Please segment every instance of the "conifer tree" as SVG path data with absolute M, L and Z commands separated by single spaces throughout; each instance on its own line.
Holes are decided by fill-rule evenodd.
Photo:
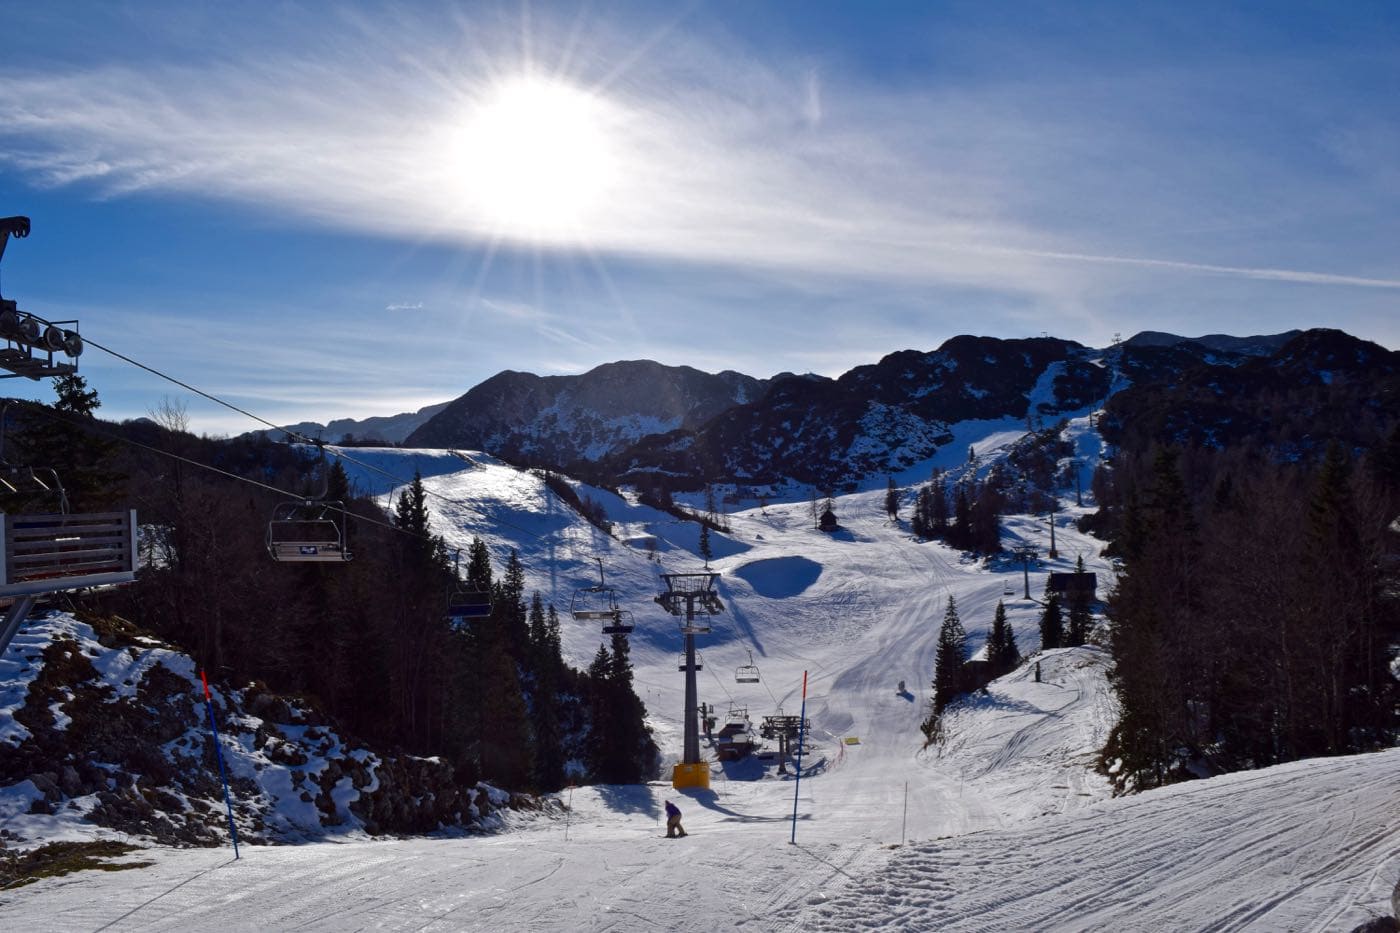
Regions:
M 884 505 L 885 510 L 891 522 L 897 522 L 898 518 L 899 500 L 898 490 L 893 477 L 889 475 Z
M 478 537 L 474 536 L 468 551 L 468 561 L 466 579 L 469 588 L 475 591 L 491 593 L 493 589 L 493 574 L 489 550 L 484 542 Z
M 950 703 L 965 690 L 964 666 L 967 659 L 966 633 L 959 616 L 954 597 L 950 594 L 939 634 L 936 653 L 936 666 L 933 684 L 933 715 L 941 715 Z
M 992 627 L 988 637 L 987 658 L 993 677 L 1000 676 L 1015 668 L 1021 659 L 1014 632 L 1007 619 L 1005 605 L 999 600 L 996 608 Z
M 512 548 L 508 554 L 506 566 L 493 598 L 492 620 L 499 625 L 505 634 L 506 648 L 518 662 L 524 662 L 528 654 L 529 635 L 526 604 L 524 600 L 525 580 L 524 570 L 516 549 Z
M 560 723 L 560 692 L 563 669 L 557 638 L 557 613 L 546 614 L 540 594 L 536 592 L 532 595 L 529 613 L 529 626 L 534 685 L 531 707 L 531 716 L 535 740 L 534 785 L 541 790 L 554 790 L 563 785 L 565 760 Z
M 699 535 L 698 550 L 705 563 L 707 569 L 713 557 L 709 526 L 703 523 L 700 528 Z
M 57 416 L 36 415 L 26 422 L 23 445 L 25 458 L 30 466 L 55 470 L 59 475 L 71 507 L 74 511 L 98 511 L 109 506 L 117 495 L 119 476 L 109 467 L 116 447 L 114 443 L 84 428 L 81 424 L 94 420 L 93 412 L 101 406 L 97 391 L 89 388 L 81 375 L 73 373 L 53 378 L 52 385 L 57 396 L 51 407 Z M 38 511 L 57 510 L 58 502 L 50 501 L 38 507 Z

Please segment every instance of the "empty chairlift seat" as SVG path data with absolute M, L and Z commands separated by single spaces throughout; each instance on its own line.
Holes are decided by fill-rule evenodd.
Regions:
M 491 615 L 493 605 L 490 592 L 482 590 L 454 590 L 448 596 L 447 617 L 452 624 L 462 625 L 469 621 L 487 618 Z
M 351 555 L 346 547 L 342 525 L 328 516 L 332 514 L 343 514 L 343 505 L 338 502 L 320 502 L 312 503 L 291 502 L 278 505 L 268 526 L 266 540 L 268 553 L 274 560 L 282 562 L 330 562 L 351 560 Z
M 0 596 L 24 596 L 87 587 L 134 582 L 136 566 L 136 516 L 133 510 L 103 513 L 3 515 L 3 562 L 0 566 Z

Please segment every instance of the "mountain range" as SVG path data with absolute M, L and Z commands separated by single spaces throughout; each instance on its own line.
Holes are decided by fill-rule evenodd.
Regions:
M 422 448 L 482 450 L 512 462 L 560 470 L 604 484 L 631 483 L 692 490 L 712 481 L 757 486 L 796 482 L 824 489 L 849 488 L 860 479 L 900 471 L 953 441 L 950 425 L 969 420 L 1049 421 L 1123 396 L 1110 412 L 1109 430 L 1153 431 L 1163 440 L 1205 442 L 1216 436 L 1268 433 L 1266 403 L 1287 386 L 1312 386 L 1313 404 L 1327 410 L 1364 398 L 1363 410 L 1386 411 L 1396 398 L 1397 353 L 1334 330 L 1318 329 L 1241 337 L 1213 333 L 1196 339 L 1147 330 L 1105 349 L 1051 337 L 1021 339 L 957 336 L 931 351 L 902 350 L 834 378 L 783 373 L 764 380 L 728 370 L 717 374 L 645 360 L 607 363 L 579 375 L 543 376 L 506 369 L 454 400 L 389 418 L 290 426 L 296 431 L 331 438 L 347 433 Z M 1333 427 L 1349 430 L 1344 418 Z

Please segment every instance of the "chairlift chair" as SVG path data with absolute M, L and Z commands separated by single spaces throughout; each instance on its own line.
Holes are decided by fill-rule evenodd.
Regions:
M 758 667 L 753 662 L 751 650 L 749 653 L 749 664 L 738 666 L 735 677 L 736 683 L 760 683 L 760 676 Z
M 610 619 L 603 620 L 602 633 L 607 635 L 618 634 L 630 634 L 634 628 L 633 615 L 629 610 L 615 610 Z
M 493 606 L 491 591 L 464 586 L 460 577 L 460 548 L 454 551 L 453 585 L 448 588 L 446 619 L 453 626 L 462 626 L 471 621 L 490 617 Z
M 683 672 L 687 670 L 686 655 L 682 652 L 678 657 L 678 670 Z M 697 652 L 695 658 L 695 671 L 703 670 L 703 664 L 701 655 Z
M 460 626 L 470 621 L 489 617 L 494 606 L 489 591 L 464 589 L 454 587 L 448 597 L 446 617 L 451 624 Z
M 352 557 L 346 545 L 343 523 L 329 516 L 347 514 L 343 502 L 326 500 L 329 474 L 326 467 L 324 448 L 320 452 L 321 488 L 316 497 L 286 501 L 276 506 L 269 524 L 266 537 L 267 549 L 273 560 L 281 562 L 346 562 Z
M 297 500 L 281 503 L 277 506 L 269 523 L 266 536 L 267 549 L 273 560 L 281 562 L 348 562 L 352 556 L 346 547 L 342 526 L 328 515 L 338 512 L 344 514 L 344 504 L 338 501 Z
M 594 558 L 598 565 L 600 581 L 597 585 L 576 590 L 571 601 L 571 615 L 575 620 L 602 622 L 602 634 L 630 633 L 634 628 L 631 612 L 619 608 L 616 589 L 607 585 L 605 581 L 602 558 Z

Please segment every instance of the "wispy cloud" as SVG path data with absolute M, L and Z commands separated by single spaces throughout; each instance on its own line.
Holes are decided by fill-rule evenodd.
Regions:
M 391 303 L 385 306 L 385 311 L 392 312 L 419 311 L 424 310 L 424 303 L 420 301 L 418 302 L 405 302 Z
M 275 206 L 327 225 L 406 238 L 563 250 L 585 248 L 599 255 L 878 279 L 1026 294 L 1060 309 L 1076 307 L 1108 268 L 1354 288 L 1400 289 L 1400 277 L 1273 262 L 1240 262 L 1253 254 L 1232 242 L 1164 238 L 1154 232 L 1172 224 L 1211 225 L 1203 204 L 1241 198 L 1209 180 L 1212 152 L 1192 153 L 1194 171 L 1153 150 L 1152 119 L 1172 120 L 1206 86 L 1179 75 L 1137 77 L 1164 107 L 1147 116 L 1084 108 L 1098 91 L 1078 83 L 925 91 L 885 88 L 810 62 L 767 61 L 718 35 L 697 38 L 672 28 L 641 37 L 602 23 L 551 23 L 537 13 L 530 20 L 530 54 L 521 54 L 520 25 L 464 19 L 453 28 L 400 16 L 391 36 L 352 16 L 329 22 L 314 44 L 218 48 L 202 63 L 111 64 L 53 74 L 7 73 L 0 85 L 0 125 L 11 165 L 50 186 L 86 185 L 111 197 L 138 191 L 175 191 Z M 468 112 L 494 80 L 524 70 L 551 73 L 585 90 L 598 88 L 598 111 L 615 164 L 609 188 L 574 229 L 512 229 L 478 211 L 454 143 Z M 529 319 L 547 340 L 585 342 L 547 315 Z M 1272 172 L 1259 153 L 1232 151 L 1212 155 Z M 1165 177 L 1187 194 L 1186 202 L 1156 188 Z M 1108 236 L 1116 237 L 1115 249 L 1095 248 Z M 387 310 L 421 310 L 402 302 Z

